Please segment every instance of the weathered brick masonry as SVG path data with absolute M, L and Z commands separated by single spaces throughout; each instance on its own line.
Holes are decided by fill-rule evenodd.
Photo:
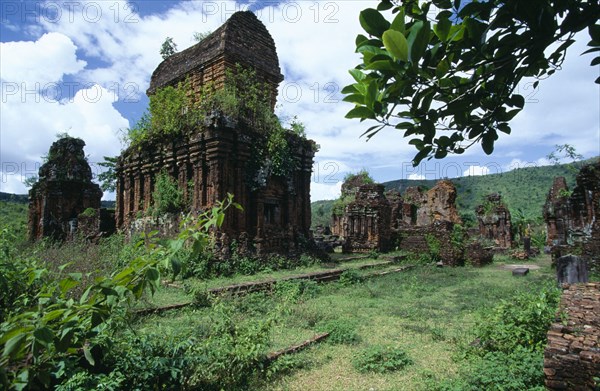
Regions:
M 269 252 L 294 252 L 310 235 L 311 214 L 310 203 L 310 183 L 315 143 L 291 133 L 286 135 L 294 167 L 290 175 L 283 177 L 267 173 L 256 181 L 261 171 L 256 166 L 255 146 L 266 144 L 267 132 L 263 129 L 254 129 L 252 125 L 207 113 L 207 120 L 182 136 L 161 139 L 142 148 L 129 149 L 121 155 L 117 169 L 116 214 L 118 228 L 126 229 L 152 206 L 156 177 L 164 169 L 178 184 L 192 213 L 207 211 L 230 192 L 244 209 L 243 213 L 236 210 L 228 211 L 219 237 L 225 245 L 233 240 L 244 241 L 240 245 L 254 247 L 259 254 Z M 273 39 L 265 27 L 252 12 L 237 12 L 230 17 L 225 24 L 199 43 L 166 59 L 154 71 L 148 92 L 149 96 L 165 86 L 174 86 L 185 80 L 189 81 L 192 96 L 199 99 L 201 88 L 209 83 L 215 88 L 222 88 L 227 70 L 235 72 L 237 64 L 255 71 L 258 79 L 267 89 L 264 94 L 274 107 L 278 84 L 283 80 Z
M 546 377 L 545 384 L 551 390 L 589 391 L 596 390 L 600 386 L 600 382 L 593 378 L 600 379 L 600 283 L 588 283 L 584 284 L 563 285 L 563 294 L 561 300 L 559 315 L 548 331 L 548 342 L 544 355 L 544 372 Z

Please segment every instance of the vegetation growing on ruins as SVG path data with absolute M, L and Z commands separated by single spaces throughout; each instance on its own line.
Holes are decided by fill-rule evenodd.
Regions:
M 235 70 L 227 70 L 222 85 L 218 85 L 214 82 L 203 85 L 199 91 L 191 92 L 191 84 L 189 80 L 180 83 L 176 86 L 167 86 L 157 90 L 154 94 L 149 97 L 149 107 L 137 124 L 128 131 L 127 140 L 131 147 L 140 147 L 143 143 L 160 141 L 165 137 L 178 137 L 192 132 L 201 130 L 206 120 L 213 117 L 225 117 L 229 122 L 243 124 L 251 127 L 254 131 L 268 135 L 277 130 L 281 130 L 281 124 L 273 112 L 268 94 L 264 93 L 269 87 L 258 81 L 255 71 L 237 65 Z
M 153 202 L 151 214 L 155 216 L 155 217 L 163 215 L 166 213 L 176 213 L 182 210 L 184 203 L 184 198 L 183 191 L 179 188 L 177 184 L 168 174 L 165 170 L 164 170 L 159 173 L 155 179 L 155 189 L 153 193 L 152 200 Z
M 343 191 L 339 198 L 333 202 L 332 213 L 337 216 L 341 216 L 344 212 L 346 206 L 355 200 L 355 192 L 358 187 L 364 184 L 370 184 L 374 183 L 374 180 L 366 169 L 363 169 L 356 173 L 348 173 L 344 178 L 343 183 L 348 185 L 346 193 Z
M 443 0 L 425 1 L 410 0 L 399 3 L 389 0 L 380 0 L 377 9 L 369 8 L 360 12 L 360 24 L 369 36 L 360 34 L 356 39 L 356 51 L 362 55 L 361 63 L 350 71 L 356 82 L 344 88 L 345 100 L 356 105 L 345 117 L 375 120 L 380 123 L 363 132 L 369 138 L 388 126 L 403 132 L 417 151 L 412 161 L 415 166 L 425 158 L 444 158 L 449 153 L 460 154 L 473 145 L 480 144 L 485 154 L 492 154 L 499 132 L 511 134 L 510 121 L 524 108 L 525 100 L 518 92 L 518 85 L 523 79 L 534 78 L 533 87 L 537 87 L 540 80 L 551 75 L 560 68 L 577 32 L 587 29 L 591 40 L 585 53 L 597 53 L 600 48 L 600 25 L 596 24 L 600 8 L 597 2 L 558 0 L 536 3 L 535 11 L 520 0 L 469 2 Z M 432 9 L 437 9 L 434 22 L 429 16 Z M 598 55 L 591 62 L 592 67 L 600 62 Z M 392 11 L 387 15 L 388 21 L 382 12 Z
M 255 132 L 256 141 L 253 145 L 252 162 L 247 168 L 248 183 L 255 188 L 263 185 L 269 175 L 286 177 L 297 168 L 298 163 L 294 158 L 293 150 L 296 146 L 297 140 L 305 140 L 305 126 L 294 116 L 288 124 L 290 129 L 286 129 L 274 114 L 268 94 L 263 93 L 270 88 L 257 80 L 255 71 L 237 65 L 235 70 L 227 70 L 223 84 L 218 86 L 214 83 L 205 84 L 198 93 L 190 94 L 191 86 L 189 80 L 179 83 L 176 87 L 168 86 L 160 89 L 150 96 L 149 108 L 139 121 L 129 130 L 126 138 L 130 148 L 142 150 L 144 145 L 158 143 L 166 138 L 173 139 L 201 131 L 208 121 L 224 119 L 227 123 L 247 126 Z M 104 182 L 107 187 L 115 185 L 108 180 Z M 312 148 L 318 148 L 315 143 Z

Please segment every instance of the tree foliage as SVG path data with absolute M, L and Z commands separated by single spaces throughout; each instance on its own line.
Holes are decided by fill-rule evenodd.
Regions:
M 105 169 L 107 169 L 98 175 L 98 179 L 101 183 L 101 187 L 103 191 L 115 192 L 116 188 L 116 182 L 117 178 L 116 171 L 116 165 L 118 161 L 118 157 L 104 156 L 104 161 L 97 164 Z
M 174 42 L 172 37 L 167 37 L 161 46 L 160 53 L 161 57 L 162 56 L 163 60 L 166 59 L 171 56 L 177 52 L 177 44 Z
M 368 139 L 388 125 L 403 132 L 418 151 L 413 160 L 414 166 L 425 158 L 443 158 L 449 153 L 463 153 L 466 148 L 479 143 L 486 154 L 492 153 L 499 132 L 511 134 L 509 122 L 524 108 L 525 98 L 516 90 L 523 78 L 535 78 L 534 89 L 540 80 L 553 74 L 561 65 L 576 33 L 587 28 L 591 37 L 586 53 L 600 51 L 600 27 L 597 23 L 600 7 L 596 1 L 550 0 L 465 1 L 437 0 L 427 1 L 407 0 L 398 5 L 390 0 L 380 0 L 377 9 L 365 9 L 360 14 L 360 23 L 368 36 L 360 34 L 356 39 L 356 51 L 362 55 L 362 63 L 350 71 L 356 82 L 341 91 L 347 95 L 344 100 L 356 104 L 345 117 L 376 120 L 378 124 L 367 129 L 364 134 Z M 390 22 L 381 12 L 391 10 Z M 592 66 L 600 63 L 600 55 L 591 61 Z
M 201 32 L 194 32 L 192 38 L 192 40 L 198 43 L 202 41 L 209 36 L 212 32 L 213 31 L 207 30 L 209 31 Z

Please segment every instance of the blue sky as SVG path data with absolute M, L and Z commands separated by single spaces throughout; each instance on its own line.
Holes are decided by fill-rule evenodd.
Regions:
M 477 145 L 465 154 L 438 161 L 431 160 L 414 169 L 410 163 L 415 151 L 400 134 L 391 129 L 382 131 L 369 142 L 359 137 L 369 124 L 343 118 L 351 106 L 341 101 L 340 89 L 352 81 L 347 71 L 359 62 L 359 55 L 354 52 L 354 38 L 361 30 L 357 19 L 361 9 L 374 6 L 376 2 L 346 1 L 244 2 L 212 1 L 143 1 L 133 2 L 105 0 L 101 1 L 3 1 L 0 5 L 0 176 L 0 191 L 26 193 L 23 178 L 36 174 L 41 160 L 58 133 L 65 132 L 84 139 L 90 163 L 102 161 L 102 156 L 116 156 L 123 147 L 120 135 L 140 117 L 148 103 L 145 94 L 152 73 L 161 61 L 159 50 L 165 37 L 172 36 L 180 51 L 193 44 L 192 33 L 216 30 L 234 11 L 250 9 L 261 19 L 275 40 L 285 81 L 281 84 L 277 112 L 282 117 L 297 116 L 306 126 L 308 136 L 322 146 L 315 159 L 311 199 L 331 199 L 337 196 L 344 174 L 366 168 L 379 181 L 407 178 L 438 178 L 501 172 L 527 165 L 547 164 L 545 157 L 558 144 L 570 143 L 585 157 L 600 156 L 600 89 L 593 82 L 599 74 L 599 67 L 590 67 L 591 55 L 580 56 L 588 40 L 587 33 L 580 34 L 576 44 L 570 48 L 562 70 L 533 89 L 531 80 L 519 86 L 527 102 L 524 111 L 513 120 L 513 135 L 501 135 L 493 155 L 487 157 Z

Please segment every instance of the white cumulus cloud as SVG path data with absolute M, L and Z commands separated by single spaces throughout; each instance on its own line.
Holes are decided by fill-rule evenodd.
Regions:
M 0 43 L 0 78 L 6 83 L 17 83 L 19 88 L 28 90 L 41 89 L 49 83 L 61 81 L 64 75 L 75 74 L 81 71 L 86 65 L 85 61 L 77 59 L 76 52 L 77 47 L 69 37 L 59 32 L 51 32 L 43 35 L 36 41 L 28 41 L 6 42 Z
M 415 173 L 411 173 L 408 177 L 407 179 L 412 180 L 423 180 L 427 178 L 424 175 Z
M 482 166 L 474 165 L 473 166 L 469 166 L 469 168 L 463 172 L 463 176 L 477 176 L 486 175 L 490 173 L 490 168 L 486 166 Z

